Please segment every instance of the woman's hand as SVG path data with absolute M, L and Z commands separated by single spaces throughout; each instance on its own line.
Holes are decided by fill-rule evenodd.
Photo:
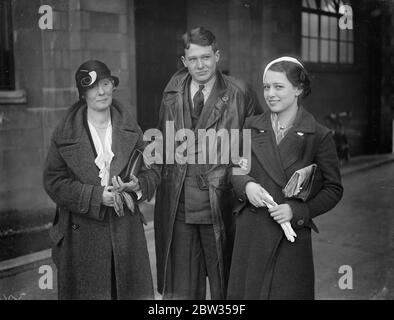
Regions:
M 290 222 L 290 221 L 293 217 L 293 213 L 291 207 L 287 204 L 281 204 L 268 209 L 268 210 L 271 216 L 277 223 L 281 224 L 286 222 Z
M 137 192 L 141 190 L 138 178 L 136 176 L 132 175 L 131 177 L 131 181 L 126 183 L 122 181 L 122 180 L 119 176 L 115 177 L 112 178 L 112 183 L 115 188 L 116 191 L 119 192 L 125 191 L 128 192 Z
M 112 186 L 108 186 L 106 187 L 105 187 L 103 192 L 102 199 L 102 203 L 106 206 L 113 207 L 114 205 L 114 197 L 113 188 Z
M 264 202 L 264 201 L 274 206 L 276 204 L 270 199 L 269 194 L 262 186 L 254 182 L 249 182 L 246 184 L 245 191 L 247 196 L 251 204 L 256 207 L 263 207 L 267 205 Z

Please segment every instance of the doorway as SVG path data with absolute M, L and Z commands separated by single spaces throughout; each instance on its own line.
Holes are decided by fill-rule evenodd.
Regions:
M 137 95 L 137 111 L 139 124 L 143 130 L 156 127 L 158 120 L 160 105 L 163 91 L 172 74 L 181 67 L 180 57 L 183 53 L 183 46 L 181 38 L 182 34 L 186 31 L 186 8 L 187 0 L 135 0 L 136 45 Z

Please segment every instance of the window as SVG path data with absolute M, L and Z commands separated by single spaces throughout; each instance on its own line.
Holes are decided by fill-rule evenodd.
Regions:
M 12 17 L 11 4 L 11 0 L 2 0 L 0 3 L 0 90 L 14 90 L 14 75 L 13 40 L 13 33 L 11 17 Z
M 343 16 L 344 12 L 343 4 L 349 4 L 349 1 L 335 0 L 303 0 L 302 5 L 302 57 L 304 61 L 320 63 L 345 64 L 353 64 L 354 60 L 354 39 L 353 30 L 349 29 L 343 29 L 339 28 L 339 19 Z

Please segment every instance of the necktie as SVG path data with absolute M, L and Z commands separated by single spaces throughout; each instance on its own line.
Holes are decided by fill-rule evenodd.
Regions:
M 199 85 L 199 89 L 195 94 L 193 98 L 193 103 L 194 107 L 193 112 L 195 117 L 198 118 L 199 118 L 204 105 L 204 95 L 202 91 L 204 89 L 204 85 Z

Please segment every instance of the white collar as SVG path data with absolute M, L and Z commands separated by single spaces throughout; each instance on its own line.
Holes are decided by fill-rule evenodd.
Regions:
M 114 156 L 112 149 L 112 125 L 110 121 L 106 130 L 104 141 L 104 145 L 103 145 L 99 136 L 96 129 L 93 124 L 88 121 L 88 123 L 93 142 L 95 148 L 97 153 L 97 157 L 95 159 L 95 163 L 99 170 L 99 177 L 101 180 L 101 186 L 108 186 L 109 182 L 110 169 L 110 165 Z
M 215 75 L 206 83 L 202 85 L 204 85 L 204 89 L 203 90 L 205 96 L 205 93 L 210 93 L 215 83 L 216 79 L 216 75 Z M 197 82 L 193 79 L 192 78 L 191 85 L 191 90 L 193 91 L 197 91 L 199 90 L 199 86 L 203 84 Z

